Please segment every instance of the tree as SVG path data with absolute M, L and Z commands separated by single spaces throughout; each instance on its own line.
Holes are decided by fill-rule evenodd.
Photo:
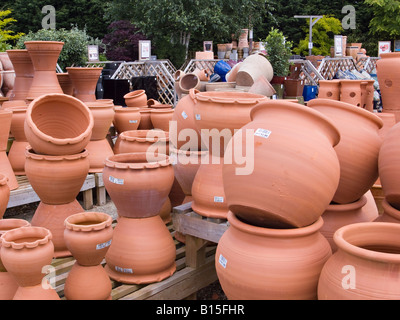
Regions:
M 15 19 L 10 17 L 6 18 L 11 14 L 11 10 L 6 10 L 4 11 L 0 11 L 0 52 L 3 52 L 7 50 L 12 48 L 12 46 L 11 42 L 16 40 L 21 37 L 24 33 L 19 33 L 15 34 L 12 30 L 4 29 L 7 28 L 12 23 L 18 21 Z

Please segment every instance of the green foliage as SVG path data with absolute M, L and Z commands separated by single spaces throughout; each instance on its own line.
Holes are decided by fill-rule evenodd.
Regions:
M 10 17 L 6 18 L 11 14 L 11 10 L 3 10 L 5 11 L 0 11 L 0 52 L 3 52 L 7 50 L 12 48 L 11 42 L 16 40 L 20 38 L 23 34 L 24 33 L 19 33 L 15 34 L 12 30 L 4 29 L 7 28 L 12 23 L 18 21 L 15 19 Z
M 185 46 L 181 44 L 172 41 L 166 37 L 163 37 L 159 39 L 154 39 L 154 43 L 155 47 L 153 53 L 157 55 L 157 59 L 169 59 L 174 66 L 179 67 L 183 65 L 185 61 Z
M 290 65 L 289 60 L 292 54 L 291 50 L 292 46 L 292 42 L 287 40 L 286 39 L 282 31 L 272 28 L 271 30 L 263 42 L 267 53 L 267 58 L 270 62 L 273 68 L 274 75 L 279 76 L 284 76 L 288 75 Z
M 87 61 L 87 45 L 93 40 L 87 35 L 86 30 L 80 30 L 76 26 L 68 30 L 63 28 L 59 29 L 41 29 L 36 32 L 30 32 L 19 39 L 16 45 L 16 48 L 25 48 L 24 41 L 63 41 L 64 45 L 59 57 L 58 62 L 59 65 L 64 71 L 66 67 L 75 66 L 85 66 Z
M 400 36 L 400 1 L 396 0 L 365 0 L 366 4 L 372 7 L 373 11 L 373 17 L 370 21 L 369 26 L 372 34 L 377 35 L 384 37 L 388 37 L 391 39 L 396 39 L 396 37 Z
M 343 31 L 342 24 L 340 20 L 330 15 L 324 15 L 321 19 L 317 21 L 313 27 L 312 32 L 312 38 L 313 44 L 312 55 L 330 55 L 330 49 L 334 44 L 334 35 L 339 35 Z M 309 51 L 308 47 L 309 39 L 309 32 L 307 32 L 306 38 L 300 41 L 299 45 L 293 50 L 296 54 L 303 55 L 308 55 Z M 307 20 L 307 26 L 304 27 L 303 30 L 309 30 L 309 20 Z

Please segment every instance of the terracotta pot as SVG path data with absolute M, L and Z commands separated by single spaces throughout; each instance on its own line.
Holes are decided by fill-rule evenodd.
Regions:
M 0 174 L 4 175 L 8 178 L 8 182 L 7 183 L 11 191 L 19 188 L 19 185 L 12 167 L 7 154 L 6 151 L 0 151 Z
M 10 194 L 10 189 L 8 185 L 8 177 L 3 174 L 0 173 L 0 219 L 2 219 L 7 208 L 9 200 Z
M 114 116 L 113 123 L 116 130 L 119 134 L 125 131 L 133 130 L 137 130 L 141 121 L 141 114 L 139 108 L 131 107 L 124 107 L 118 106 L 113 108 L 115 112 Z
M 329 118 L 339 130 L 340 134 L 340 142 L 335 148 L 340 164 L 340 179 L 338 188 L 332 200 L 334 202 L 343 204 L 353 202 L 359 199 L 371 188 L 378 177 L 378 156 L 382 141 L 379 135 L 379 130 L 383 125 L 382 120 L 374 114 L 356 106 L 339 101 L 327 99 L 315 99 L 308 102 L 308 106 L 320 112 Z
M 264 76 L 260 76 L 254 83 L 250 88 L 248 92 L 251 93 L 263 95 L 269 97 L 273 96 L 276 92 L 275 90 L 270 83 Z
M 360 107 L 362 106 L 362 93 L 361 86 L 362 80 L 357 80 L 341 79 L 340 82 L 340 101 L 344 102 Z
M 74 87 L 68 72 L 64 72 L 66 73 L 57 73 L 57 78 L 64 94 L 71 95 L 71 97 L 74 93 Z
M 179 83 L 181 79 L 181 77 L 186 73 L 182 70 L 177 70 L 174 74 L 174 87 L 175 93 L 178 99 L 178 100 L 182 97 L 182 93 L 180 88 Z
M 103 179 L 105 187 L 117 209 L 119 216 L 134 218 L 143 218 L 158 215 L 170 192 L 174 179 L 174 171 L 168 156 L 164 154 L 142 153 L 126 153 L 114 155 L 106 159 L 103 174 Z
M 400 211 L 394 207 L 384 198 L 383 198 L 381 203 L 382 207 L 382 213 L 373 221 L 378 222 L 383 222 L 400 223 Z
M 266 77 L 267 80 L 271 82 L 273 75 L 273 69 L 271 64 L 266 57 L 260 54 L 252 54 L 247 57 L 242 63 L 236 75 L 236 81 L 237 85 L 242 86 L 252 86 L 257 79 L 262 75 Z
M 31 149 L 27 149 L 25 154 L 26 158 L 25 169 L 27 178 L 42 202 L 49 204 L 65 204 L 73 201 L 79 193 L 86 178 L 89 170 L 89 166 L 88 151 L 86 150 L 78 154 L 62 156 L 52 156 L 37 154 Z
M 88 173 L 101 173 L 104 168 L 104 163 L 106 159 L 114 154 L 113 150 L 110 144 L 107 139 L 101 139 L 103 140 L 90 141 L 85 149 L 88 151 L 89 169 Z
M 12 100 L 14 101 L 5 102 L 3 105 L 3 110 L 12 110 L 12 119 L 10 128 L 10 132 L 13 138 L 17 141 L 27 141 L 24 130 L 24 124 L 26 116 L 26 112 L 28 107 L 24 101 L 20 100 Z
M 135 284 L 144 284 L 162 281 L 172 275 L 176 270 L 175 257 L 176 259 L 176 248 L 172 237 L 169 231 L 160 217 L 157 215 L 152 217 L 135 219 L 123 217 L 119 217 L 114 231 L 112 243 L 106 255 L 106 264 L 105 268 L 110 278 L 122 283 Z
M 340 135 L 337 129 L 327 117 L 316 111 L 296 103 L 276 100 L 272 100 L 259 104 L 251 110 L 252 121 L 238 130 L 228 145 L 227 153 L 236 155 L 231 163 L 226 161 L 223 167 L 223 183 L 229 209 L 240 218 L 254 225 L 276 228 L 304 227 L 316 221 L 322 214 L 329 204 L 337 188 L 340 175 L 339 161 L 334 148 L 339 142 Z M 245 163 L 236 156 L 240 147 L 244 150 L 254 150 L 254 153 L 247 157 Z M 253 138 L 249 141 L 249 132 Z
M 361 223 L 356 223 L 345 226 L 336 231 L 334 235 L 334 240 L 338 249 L 326 263 L 322 269 L 318 285 L 318 300 L 389 300 L 393 299 L 398 300 L 400 296 L 400 291 L 398 283 L 400 258 L 398 253 L 400 249 L 400 244 L 397 236 L 400 231 L 400 225 L 396 223 L 374 222 L 365 222 Z
M 331 80 L 319 80 L 318 97 L 319 98 L 336 100 L 339 101 L 340 99 L 340 87 L 341 81 L 338 79 L 335 79 Z
M 7 151 L 8 141 L 9 136 L 11 127 L 12 120 L 12 116 L 13 114 L 11 110 L 4 109 L 0 109 L 0 151 Z
M 387 133 L 396 123 L 396 119 L 394 114 L 390 113 L 385 113 L 381 112 L 376 114 L 383 122 L 383 126 L 379 131 L 379 135 L 381 136 L 382 140 L 382 142 Z
M 29 54 L 27 49 L 14 49 L 12 50 L 7 50 L 8 56 L 12 63 L 15 75 L 14 85 L 10 96 L 10 100 L 25 100 L 32 83 L 34 75 L 34 71 L 32 61 Z
M 90 141 L 94 124 L 93 116 L 89 108 L 83 102 L 76 98 L 65 94 L 48 94 L 35 99 L 29 105 L 26 113 L 25 128 L 24 128 L 26 137 L 35 152 L 42 154 L 53 155 L 70 155 L 82 152 Z
M 146 90 L 139 89 L 141 90 L 135 90 L 128 93 L 123 96 L 124 99 L 127 106 L 128 107 L 147 107 L 147 95 L 145 91 Z
M 161 130 L 131 130 L 122 132 L 118 137 L 116 141 L 113 149 L 115 154 L 145 152 L 166 154 L 169 155 L 169 133 Z
M 29 142 L 25 141 L 20 141 L 14 140 L 10 148 L 8 155 L 8 159 L 9 161 L 15 176 L 22 176 L 26 175 L 25 168 L 26 157 L 25 156 L 25 152 L 28 147 L 30 147 Z
M 98 101 L 93 102 L 87 102 L 86 104 L 90 110 L 93 116 L 94 121 L 94 125 L 92 130 L 91 141 L 101 140 L 105 139 L 108 133 L 113 122 L 115 113 L 113 104 L 106 102 Z
M 141 117 L 141 121 L 140 121 L 138 129 L 141 130 L 149 130 L 153 129 L 153 125 L 151 121 L 151 115 L 152 109 L 150 108 L 144 107 L 146 108 L 139 108 L 139 110 Z
M 362 107 L 368 111 L 373 112 L 374 110 L 373 106 L 374 92 L 375 91 L 374 86 L 375 80 L 366 80 L 361 82 L 362 96 Z
M 238 41 L 238 48 L 240 48 L 249 47 L 248 39 L 249 29 L 242 29 Z
M 398 93 L 400 89 L 400 75 L 395 71 L 399 69 L 400 52 L 391 52 L 389 53 L 384 53 L 380 55 L 380 58 L 377 62 L 376 69 L 377 77 L 381 94 L 382 106 L 383 110 L 387 109 L 398 110 L 400 109 L 400 102 L 398 99 Z
M 64 42 L 52 41 L 26 41 L 24 43 L 32 62 L 34 70 L 34 76 L 26 98 L 32 100 L 45 94 L 60 93 L 64 93 L 58 81 L 56 71 L 56 67 L 58 59 L 64 44 Z
M 284 81 L 285 95 L 285 96 L 294 97 L 302 96 L 305 83 L 305 81 L 301 79 L 287 79 Z
M 235 82 L 236 84 L 236 77 L 239 70 L 241 66 L 242 62 L 237 62 L 226 75 L 225 77 L 227 82 Z
M 183 75 L 182 75 L 179 82 L 180 94 L 188 94 L 190 89 L 193 89 L 200 90 L 201 82 L 200 78 L 195 74 L 193 73 L 187 73 Z
M 66 69 L 68 73 L 70 79 L 74 88 L 73 96 L 84 102 L 96 102 L 96 94 L 95 94 L 97 83 L 102 72 L 103 68 L 101 67 L 67 67 Z
M 244 223 L 229 211 L 228 220 L 231 226 L 222 236 L 217 247 L 215 263 L 218 278 L 222 288 L 229 300 L 315 300 L 317 296 L 317 288 L 319 276 L 324 263 L 331 257 L 331 249 L 328 242 L 319 231 L 323 224 L 322 218 L 305 228 L 279 229 L 261 228 Z M 243 273 L 246 269 L 246 281 L 243 281 Z
M 148 99 L 147 102 L 147 107 L 158 108 L 170 108 L 173 106 L 169 105 L 165 105 L 154 99 Z
M 51 232 L 45 228 L 28 226 L 29 227 L 18 228 L 8 231 L 2 235 L 1 257 L 3 263 L 7 270 L 16 280 L 19 286 L 13 298 L 15 300 L 60 300 L 59 296 L 53 288 L 49 287 L 45 289 L 42 284 L 43 274 L 43 267 L 50 265 L 53 257 L 54 249 Z M 30 294 L 32 287 L 35 287 L 35 295 L 31 296 Z
M 164 131 L 169 132 L 170 122 L 172 119 L 174 113 L 174 109 L 155 109 L 151 111 L 150 116 L 152 124 L 154 129 L 159 129 Z

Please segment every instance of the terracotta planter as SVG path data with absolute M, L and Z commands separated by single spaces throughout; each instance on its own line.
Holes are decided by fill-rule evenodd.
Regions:
M 165 105 L 154 99 L 148 99 L 147 102 L 147 107 L 158 108 L 170 108 L 173 106 L 169 105 Z
M 382 113 L 376 113 L 376 114 L 383 122 L 383 126 L 379 131 L 379 135 L 381 136 L 382 140 L 382 142 L 387 133 L 396 123 L 396 119 L 394 114 L 390 113 L 386 113 L 380 112 Z
M 318 98 L 329 99 L 340 101 L 340 81 L 338 78 L 337 80 L 333 79 L 334 80 L 319 80 Z
M 8 179 L 7 183 L 11 191 L 19 188 L 19 185 L 12 167 L 8 158 L 6 151 L 0 151 L 0 174 L 1 174 L 5 175 Z
M 251 93 L 263 95 L 268 97 L 272 97 L 276 92 L 272 85 L 270 83 L 264 76 L 260 76 L 254 83 L 250 88 L 248 92 Z
M 227 152 L 237 154 L 235 150 L 241 146 L 242 150 L 254 150 L 243 165 L 243 161 L 235 156 L 231 164 L 226 162 L 223 167 L 223 183 L 229 209 L 240 218 L 254 225 L 275 228 L 282 228 L 303 227 L 309 225 L 318 219 L 330 203 L 338 185 L 340 174 L 339 162 L 334 147 L 339 143 L 340 135 L 337 129 L 327 117 L 316 111 L 296 103 L 276 100 L 271 100 L 260 104 L 252 109 L 251 114 L 252 121 L 237 132 L 228 145 Z M 249 141 L 248 132 L 255 138 Z
M 65 284 L 64 293 L 67 300 L 102 300 L 111 299 L 111 292 L 112 288 L 110 280 L 101 263 L 105 256 L 111 244 L 113 234 L 112 219 L 110 215 L 99 212 L 82 212 L 68 217 L 65 221 L 64 237 L 67 246 L 76 261 L 68 275 Z
M 177 70 L 174 74 L 174 87 L 175 93 L 178 99 L 178 100 L 182 97 L 182 93 L 180 88 L 179 83 L 182 77 L 185 73 L 183 70 Z
M 340 142 L 335 148 L 340 164 L 340 179 L 338 188 L 332 200 L 334 202 L 343 204 L 353 202 L 359 199 L 371 188 L 378 177 L 378 156 L 382 141 L 379 135 L 379 131 L 383 124 L 382 120 L 374 114 L 356 106 L 339 101 L 335 101 L 327 99 L 315 99 L 308 102 L 308 106 L 320 112 L 329 118 L 339 130 L 340 134 Z
M 399 277 L 398 274 L 400 260 L 399 253 L 400 244 L 397 236 L 400 231 L 400 225 L 396 223 L 374 222 L 364 222 L 347 225 L 341 228 L 334 233 L 334 240 L 338 249 L 326 263 L 322 269 L 318 285 L 318 300 L 389 300 L 393 299 L 398 300 L 400 296 L 400 291 L 398 281 Z
M 308 227 L 289 229 L 274 229 L 257 227 L 242 222 L 229 211 L 228 220 L 231 226 L 222 236 L 217 247 L 215 263 L 218 277 L 222 287 L 229 300 L 315 300 L 317 296 L 317 290 L 319 275 L 324 264 L 331 255 L 331 249 L 328 242 L 319 231 L 323 224 L 322 217 Z M 243 273 L 246 269 L 246 281 L 243 282 Z
M 68 72 L 64 73 L 57 73 L 57 77 L 60 85 L 64 94 L 71 95 L 71 97 L 74 93 L 74 87 Z
M 358 107 L 362 107 L 362 91 L 361 86 L 362 80 L 355 80 L 341 79 L 340 82 L 340 101 L 348 103 L 354 105 Z
M 66 69 L 74 89 L 73 96 L 84 102 L 96 102 L 96 95 L 95 93 L 97 84 L 100 76 L 103 69 L 102 67 L 67 67 Z
M 136 91 L 132 91 L 124 95 L 125 102 L 128 108 L 129 107 L 139 107 L 139 108 L 143 107 L 147 107 L 147 96 L 145 90 L 134 90 Z
M 152 110 L 151 108 L 143 107 L 145 108 L 140 108 L 139 110 L 141 117 L 141 118 L 138 129 L 141 130 L 149 130 L 153 129 L 153 125 L 151 121 L 151 114 Z
M 54 251 L 51 232 L 45 228 L 28 226 L 28 227 L 19 228 L 8 231 L 2 235 L 1 258 L 3 263 L 7 270 L 16 280 L 19 286 L 13 298 L 15 300 L 60 300 L 59 296 L 53 288 L 49 287 L 45 289 L 42 284 L 43 274 L 43 267 L 51 264 Z
M 58 81 L 56 71 L 56 67 L 58 59 L 64 44 L 64 42 L 52 41 L 26 41 L 24 43 L 32 62 L 34 70 L 34 76 L 26 98 L 32 100 L 45 94 L 64 93 Z
M 172 120 L 174 112 L 174 109 L 155 109 L 151 111 L 150 116 L 152 124 L 154 129 L 159 129 L 164 131 L 169 132 L 170 122 Z
M 304 87 L 305 81 L 301 79 L 287 79 L 284 81 L 285 95 L 285 96 L 294 97 L 302 96 Z
M 6 211 L 9 200 L 10 194 L 10 189 L 8 185 L 8 179 L 5 175 L 0 173 L 0 219 L 2 219 L 5 212 Z
M 153 217 L 132 219 L 124 217 L 119 217 L 114 231 L 112 243 L 106 255 L 106 264 L 105 268 L 110 278 L 122 283 L 135 284 L 144 284 L 162 281 L 172 275 L 176 270 L 175 257 L 176 259 L 176 248 L 172 236 L 159 215 Z
M 273 70 L 272 66 L 266 57 L 260 54 L 252 54 L 247 57 L 241 64 L 239 69 L 236 75 L 236 81 L 237 85 L 242 86 L 252 86 L 257 79 L 262 75 L 264 75 L 268 81 L 271 81 L 273 77 Z
M 18 141 L 14 140 L 10 148 L 8 155 L 8 159 L 9 161 L 15 176 L 22 176 L 26 175 L 25 168 L 25 164 L 26 160 L 25 153 L 26 149 L 30 146 L 28 142 L 26 141 Z
M 115 112 L 114 116 L 113 123 L 116 130 L 119 134 L 125 131 L 137 130 L 141 121 L 141 114 L 139 108 L 131 107 L 124 107 L 118 106 L 113 108 Z
M 182 75 L 179 82 L 179 87 L 180 95 L 184 94 L 188 94 L 190 89 L 193 89 L 200 90 L 201 82 L 200 78 L 195 74 L 191 73 L 187 73 L 183 75 Z
M 14 49 L 12 50 L 7 50 L 7 53 L 12 63 L 14 69 L 15 75 L 14 85 L 10 96 L 10 100 L 25 100 L 32 83 L 34 75 L 34 71 L 33 64 L 27 49 Z
M 76 154 L 82 152 L 90 141 L 94 124 L 93 116 L 89 108 L 83 102 L 76 98 L 65 94 L 49 94 L 40 97 L 31 102 L 26 112 L 25 131 L 26 138 L 36 153 L 51 155 L 67 155 Z
M 374 85 L 375 81 L 373 80 L 367 80 L 362 82 L 361 81 L 362 97 L 362 107 L 368 111 L 372 112 L 374 111 L 373 106 L 374 90 L 375 92 Z
M 398 93 L 400 89 L 400 77 L 397 71 L 399 68 L 400 52 L 392 52 L 390 53 L 385 53 L 380 55 L 380 58 L 377 62 L 376 71 L 380 89 L 382 102 L 382 106 L 383 110 L 400 110 L 400 102 L 398 99 Z
M 154 155 L 153 153 L 125 153 L 115 155 L 106 159 L 103 174 L 103 179 L 105 187 L 117 209 L 119 216 L 134 218 L 143 218 L 158 215 L 170 192 L 174 179 L 174 171 L 167 155 L 163 154 Z
M 8 140 L 10 132 L 12 120 L 12 114 L 13 114 L 11 110 L 4 109 L 0 109 L 0 151 L 5 151 L 7 150 Z
M 94 125 L 92 130 L 91 141 L 101 140 L 105 139 L 108 133 L 113 122 L 115 113 L 113 104 L 106 101 L 100 101 L 98 100 L 94 102 L 87 102 L 86 104 L 90 110 L 93 116 L 94 121 Z
M 90 141 L 85 149 L 89 152 L 88 158 L 89 162 L 89 173 L 101 173 L 104 168 L 104 163 L 106 159 L 114 154 L 113 149 L 107 139 L 101 139 L 103 140 Z
M 400 211 L 392 206 L 384 197 L 381 204 L 382 206 L 382 213 L 373 221 L 378 222 L 383 222 L 400 223 Z
M 153 154 L 158 153 L 169 155 L 169 133 L 161 130 L 131 130 L 129 131 L 125 131 L 120 134 L 117 139 L 114 146 L 114 153 L 117 154 L 127 153 L 148 152 Z

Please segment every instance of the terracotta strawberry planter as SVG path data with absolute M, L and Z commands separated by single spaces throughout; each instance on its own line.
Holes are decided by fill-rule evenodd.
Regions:
M 68 73 L 70 79 L 74 88 L 73 96 L 84 102 L 96 102 L 96 94 L 95 94 L 97 83 L 103 69 L 102 67 L 67 67 L 66 69 Z
M 340 82 L 340 101 L 348 103 L 354 105 L 358 107 L 362 107 L 362 101 L 363 103 L 362 96 L 361 83 L 364 81 L 360 80 L 355 80 L 341 79 Z

